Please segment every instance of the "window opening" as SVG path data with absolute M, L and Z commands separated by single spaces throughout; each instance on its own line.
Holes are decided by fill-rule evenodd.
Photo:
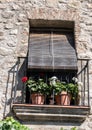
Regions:
M 36 80 L 40 78 L 44 79 L 44 81 L 48 84 L 49 84 L 49 80 L 47 80 L 53 76 L 56 76 L 60 81 L 67 82 L 67 83 L 71 82 L 72 78 L 76 76 L 77 74 L 77 59 L 75 47 L 73 30 L 69 29 L 70 30 L 66 29 L 48 28 L 50 29 L 42 28 L 31 28 L 30 35 L 29 45 L 28 60 L 28 73 L 27 71 L 28 77 L 32 77 Z M 30 94 L 27 89 L 26 94 L 27 95 L 26 102 L 29 103 L 30 103 L 29 97 Z M 46 104 L 48 104 L 48 100 L 47 99 Z

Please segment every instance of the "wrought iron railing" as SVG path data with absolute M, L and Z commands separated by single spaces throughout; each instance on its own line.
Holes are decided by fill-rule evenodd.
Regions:
M 25 76 L 26 76 L 27 68 L 27 57 L 19 57 L 17 62 L 15 66 L 13 67 L 16 67 L 12 69 L 12 71 L 14 70 L 13 74 L 14 73 L 16 73 L 14 78 L 15 82 L 12 85 L 12 98 L 11 96 L 12 100 L 12 103 L 18 103 L 23 104 L 21 103 L 26 103 L 25 90 L 25 84 L 24 86 L 21 80 L 22 77 Z M 89 59 L 78 59 L 78 71 L 77 76 L 80 83 L 79 88 L 79 92 L 80 100 L 78 104 L 79 105 L 86 106 L 90 106 L 89 91 Z M 54 96 L 53 94 L 53 98 L 54 100 Z
M 79 80 L 83 85 L 78 86 L 81 88 L 79 88 L 80 98 L 80 105 L 86 106 L 84 105 L 89 106 L 90 106 L 89 93 L 89 61 L 91 60 L 87 59 L 78 59 L 78 71 L 77 76 Z

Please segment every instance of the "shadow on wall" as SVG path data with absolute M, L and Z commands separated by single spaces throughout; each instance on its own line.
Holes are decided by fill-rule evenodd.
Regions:
M 18 57 L 18 59 L 14 66 L 8 71 L 8 75 L 6 87 L 5 96 L 5 102 L 3 114 L 3 118 L 5 118 L 7 116 L 7 108 L 8 108 L 10 112 L 8 114 L 9 116 L 11 113 L 11 107 L 12 103 L 22 103 L 24 102 L 24 98 L 22 93 L 24 93 L 24 86 L 21 80 L 22 77 L 25 76 L 26 76 L 27 66 L 27 57 Z

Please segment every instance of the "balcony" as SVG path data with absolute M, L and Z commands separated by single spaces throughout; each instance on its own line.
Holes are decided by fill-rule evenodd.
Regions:
M 45 122 L 43 121 L 60 122 L 79 122 L 83 122 L 89 114 L 90 110 L 89 90 L 89 59 L 78 59 L 78 67 L 77 76 L 79 80 L 79 81 L 83 83 L 83 86 L 80 86 L 79 90 L 80 100 L 78 104 L 73 104 L 66 106 L 62 105 L 50 104 L 45 103 L 44 105 L 34 105 L 30 103 L 32 102 L 26 102 L 29 100 L 26 100 L 28 95 L 26 94 L 29 94 L 25 92 L 25 86 L 22 84 L 21 79 L 21 78 L 27 74 L 27 58 L 20 57 L 17 62 L 15 66 L 9 71 L 9 76 L 12 72 L 13 73 L 13 77 L 12 92 L 12 100 L 11 107 L 15 116 L 20 120 L 23 121 L 38 121 Z M 54 103 L 54 93 L 52 99 Z M 70 76 L 69 74 L 68 76 Z

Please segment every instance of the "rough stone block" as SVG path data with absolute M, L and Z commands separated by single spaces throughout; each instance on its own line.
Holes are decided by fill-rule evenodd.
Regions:
M 57 7 L 58 1 L 59 0 L 46 0 L 46 5 L 49 7 Z
M 0 36 L 3 36 L 5 34 L 2 32 L 0 32 Z

